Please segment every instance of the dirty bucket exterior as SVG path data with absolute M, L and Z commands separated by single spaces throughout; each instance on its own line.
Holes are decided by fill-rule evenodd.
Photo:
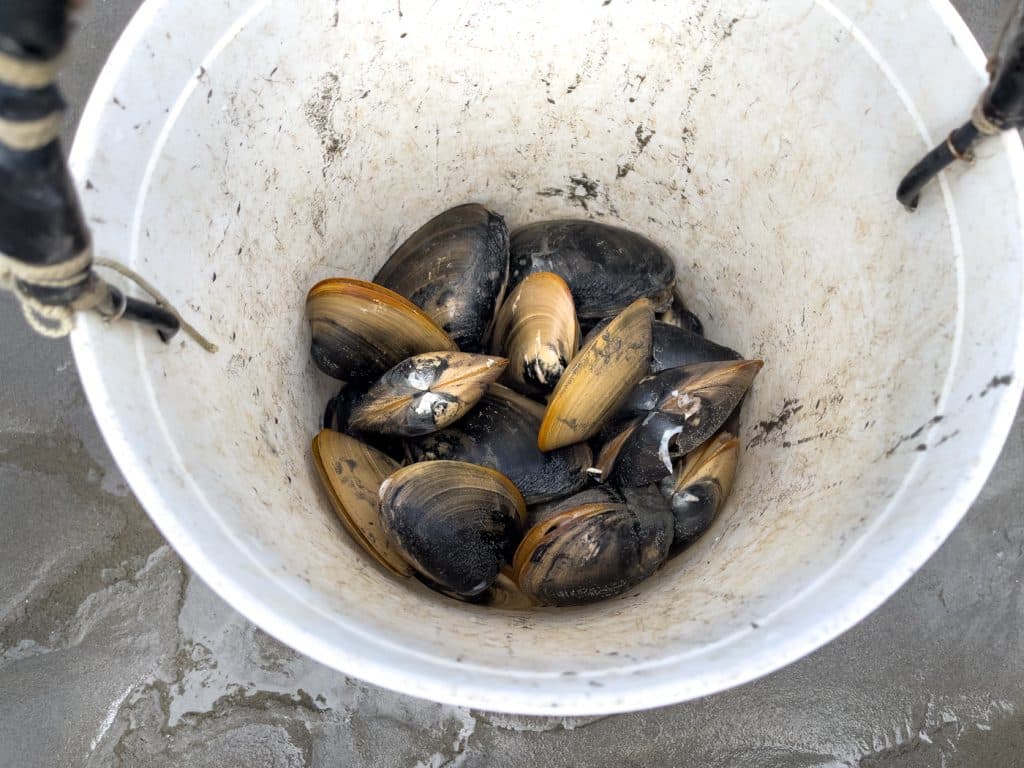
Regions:
M 655 706 L 720 691 L 784 666 L 851 627 L 897 589 L 946 538 L 980 489 L 1009 430 L 1022 382 L 1022 149 L 1012 135 L 982 145 L 974 169 L 952 168 L 911 216 L 893 198 L 901 173 L 962 120 L 984 86 L 984 55 L 945 2 L 539 2 L 363 2 L 166 0 L 146 2 L 117 47 L 85 112 L 72 160 L 99 255 L 120 257 L 161 286 L 221 347 L 212 357 L 183 339 L 164 346 L 145 330 L 81 319 L 72 339 L 81 377 L 103 433 L 135 493 L 173 547 L 228 602 L 277 638 L 336 669 L 408 694 L 485 709 L 540 714 L 597 714 Z M 767 361 L 744 410 L 741 463 L 733 496 L 707 536 L 624 598 L 584 608 L 524 613 L 481 610 L 399 583 L 375 566 L 345 535 L 318 486 L 308 446 L 332 384 L 310 364 L 302 301 L 309 285 L 332 274 L 369 278 L 397 244 L 434 213 L 468 200 L 502 211 L 512 227 L 546 217 L 583 216 L 635 228 L 666 246 L 677 262 L 680 288 L 715 339 Z

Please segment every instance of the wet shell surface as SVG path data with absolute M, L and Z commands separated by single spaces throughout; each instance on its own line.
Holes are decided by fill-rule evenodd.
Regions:
M 526 509 L 522 495 L 509 479 L 495 470 L 462 462 L 436 461 L 419 463 L 396 470 L 380 486 L 380 515 L 385 528 L 406 561 L 425 577 L 445 590 L 464 597 L 479 595 L 494 584 L 507 551 L 512 547 L 525 521 Z
M 528 529 L 573 508 L 596 503 L 613 504 L 621 504 L 625 502 L 623 494 L 609 485 L 598 485 L 586 489 L 567 497 L 534 505 L 528 508 L 527 521 Z
M 595 477 L 601 481 L 622 487 L 632 487 L 650 484 L 672 473 L 675 459 L 683 455 L 683 451 L 677 447 L 687 426 L 674 417 L 656 411 L 628 422 L 604 444 L 595 462 Z
M 396 293 L 378 285 L 348 278 L 332 278 L 316 284 L 307 294 L 306 313 L 312 334 L 311 357 L 320 370 L 332 377 L 353 383 L 369 383 L 401 361 L 413 355 L 425 352 L 457 351 L 456 343 L 415 305 Z
M 577 351 L 580 339 L 580 331 L 570 290 L 563 278 L 549 272 L 540 272 L 529 275 L 511 291 L 497 316 L 491 348 L 494 353 L 503 355 L 510 360 L 507 379 L 510 386 L 526 394 L 545 395 L 553 389 Z
M 510 285 L 515 286 L 528 275 L 538 272 L 554 272 L 567 282 L 575 301 L 577 313 L 581 321 L 613 316 L 638 299 L 647 297 L 658 310 L 670 307 L 675 277 L 675 264 L 662 248 L 638 233 L 594 221 L 566 219 L 540 222 L 528 225 L 512 233 L 510 258 Z
M 625 504 L 597 503 L 578 506 L 531 527 L 517 549 L 513 561 L 513 571 L 521 590 L 539 603 L 547 605 L 577 605 L 606 599 L 620 594 L 651 575 L 667 558 L 672 538 L 672 518 L 668 510 L 635 509 Z
M 647 299 L 640 299 L 627 307 L 583 347 L 564 372 L 549 401 L 538 437 L 538 447 L 546 451 L 586 440 L 598 432 L 607 419 L 614 415 L 646 372 L 650 358 L 652 338 L 653 307 Z
M 313 439 L 312 448 L 314 464 L 337 515 L 347 530 L 362 548 L 382 565 L 398 575 L 409 576 L 411 568 L 400 553 L 390 542 L 380 520 L 378 498 L 380 486 L 385 479 L 398 469 L 399 465 L 381 452 L 353 438 L 325 428 Z
M 588 481 L 586 471 L 592 463 L 592 452 L 586 444 L 577 444 L 544 453 L 537 447 L 537 436 L 543 411 L 543 406 L 500 385 L 492 385 L 480 402 L 469 414 L 444 430 L 422 437 L 406 440 L 407 451 L 412 461 L 449 460 L 465 461 L 498 470 L 514 482 L 530 505 L 571 494 L 583 488 Z
M 496 310 L 502 300 L 508 282 L 509 234 L 502 217 L 478 204 L 465 204 L 445 211 L 424 224 L 397 249 L 375 276 L 374 281 L 406 297 L 419 307 L 439 326 L 446 331 L 463 351 L 479 352 L 490 331 Z
M 662 371 L 694 363 L 739 360 L 743 357 L 734 350 L 711 341 L 685 328 L 662 322 L 655 321 L 652 328 L 652 352 L 649 372 L 653 375 Z
M 707 530 L 720 510 L 731 490 L 736 471 L 739 451 L 739 440 L 728 433 L 721 433 L 690 454 L 680 463 L 674 482 L 670 503 L 674 520 L 673 549 L 681 548 L 693 542 Z
M 424 353 L 407 359 L 387 372 L 356 402 L 351 411 L 350 424 L 355 429 L 396 435 L 413 436 L 428 434 L 443 428 L 465 415 L 482 397 L 490 384 L 497 380 L 506 368 L 507 360 L 498 357 L 459 352 Z
M 653 413 L 665 415 L 684 427 L 674 439 L 676 449 L 681 454 L 689 452 L 711 437 L 734 411 L 763 365 L 762 360 L 741 360 L 692 364 L 672 369 L 644 378 L 629 395 L 619 414 L 620 418 L 645 417 Z

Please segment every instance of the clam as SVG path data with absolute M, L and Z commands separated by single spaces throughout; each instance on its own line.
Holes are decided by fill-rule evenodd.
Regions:
M 390 543 L 382 526 L 378 510 L 378 495 L 381 483 L 399 467 L 398 463 L 375 449 L 353 438 L 325 428 L 313 439 L 312 448 L 314 464 L 337 515 L 347 530 L 362 548 L 387 569 L 401 576 L 408 576 L 413 572 L 397 549 Z
M 587 220 L 544 221 L 521 228 L 510 238 L 503 218 L 477 203 L 448 209 L 419 228 L 392 254 L 371 283 L 343 278 L 321 281 L 310 290 L 305 307 L 312 334 L 311 356 L 319 369 L 342 381 L 341 391 L 329 402 L 313 447 L 314 464 L 340 520 L 364 550 L 387 569 L 464 603 L 519 611 L 538 605 L 579 605 L 609 598 L 628 591 L 707 530 L 730 492 L 737 465 L 739 407 L 762 363 L 704 338 L 701 321 L 687 308 L 675 284 L 675 265 L 666 251 L 641 234 Z
M 417 355 L 403 361 L 388 371 L 351 407 L 350 426 L 358 430 L 407 436 L 425 435 L 448 426 L 469 411 L 506 368 L 507 361 L 503 358 L 459 352 L 442 352 Z
M 739 403 L 763 365 L 761 360 L 730 360 L 686 365 L 664 371 L 641 380 L 628 396 L 620 412 L 622 416 L 646 415 L 656 411 L 676 418 L 687 424 L 686 439 L 681 442 L 680 451 L 685 454 L 708 439 L 725 421 Z
M 419 228 L 394 252 L 373 280 L 406 297 L 421 308 L 436 324 L 446 331 L 463 351 L 479 351 L 491 328 L 495 313 L 502 300 L 508 281 L 509 237 L 503 218 L 478 204 L 464 204 L 443 212 Z
M 352 410 L 358 400 L 367 394 L 365 387 L 343 382 L 338 392 L 326 405 L 322 423 L 322 428 L 336 431 L 358 440 L 382 452 L 399 463 L 403 463 L 406 459 L 404 444 L 401 437 L 364 431 L 354 428 L 350 422 Z
M 564 512 L 580 506 L 596 503 L 619 504 L 626 502 L 623 494 L 609 485 L 597 485 L 569 496 L 530 506 L 527 513 L 527 529 L 531 528 Z
M 671 305 L 664 312 L 660 313 L 657 319 L 662 322 L 682 328 L 698 335 L 704 336 L 703 324 L 695 314 L 686 307 L 677 288 L 673 293 Z
M 529 505 L 565 496 L 581 489 L 587 482 L 586 470 L 592 464 L 592 452 L 586 444 L 573 445 L 545 453 L 537 447 L 537 436 L 544 410 L 543 406 L 503 386 L 493 384 L 478 404 L 464 417 L 444 430 L 406 441 L 407 454 L 412 461 L 459 460 L 492 468 L 506 475 L 519 488 Z
M 495 353 L 504 355 L 511 361 L 506 377 L 510 386 L 526 394 L 544 395 L 552 390 L 578 349 L 580 334 L 571 292 L 563 278 L 549 272 L 538 272 L 528 276 L 512 290 L 500 309 L 496 318 L 491 348 Z
M 521 591 L 539 603 L 550 605 L 577 605 L 605 599 L 618 595 L 646 578 L 658 568 L 667 557 L 672 539 L 673 519 L 668 509 L 637 509 L 622 503 L 597 502 L 581 505 L 563 512 L 532 527 L 520 542 L 513 559 L 513 572 Z
M 674 459 L 691 451 L 705 441 L 723 425 L 740 402 L 763 363 L 759 359 L 692 364 L 668 370 L 642 380 L 633 391 L 618 416 L 620 420 L 615 428 L 609 430 L 595 464 L 595 474 L 601 481 L 623 486 L 639 486 L 655 482 L 672 472 Z
M 657 320 L 652 324 L 652 349 L 649 373 L 655 374 L 667 369 L 698 362 L 711 362 L 742 359 L 742 355 L 734 350 L 709 340 L 703 336 L 683 327 Z M 604 329 L 609 321 L 604 319 L 594 326 L 584 338 L 584 345 Z
M 629 506 L 636 509 L 645 509 L 658 514 L 671 510 L 670 501 L 674 487 L 671 482 L 675 479 L 670 475 L 662 482 L 641 486 L 623 487 L 618 492 Z
M 522 495 L 509 479 L 495 470 L 462 462 L 436 461 L 416 464 L 396 470 L 380 486 L 380 516 L 385 528 L 406 561 L 423 576 L 446 591 L 464 597 L 473 597 L 490 588 L 495 581 L 506 553 L 514 543 L 525 520 L 526 510 Z
M 679 465 L 675 478 L 670 502 L 674 520 L 673 549 L 679 549 L 691 543 L 706 531 L 731 491 L 737 465 L 739 449 L 739 440 L 726 432 L 717 435 L 707 443 L 689 454 Z
M 650 370 L 651 374 L 693 363 L 738 360 L 742 359 L 742 355 L 727 347 L 717 344 L 694 332 L 685 328 L 663 322 L 655 321 L 652 328 L 652 350 Z
M 638 416 L 626 423 L 605 442 L 598 454 L 592 475 L 601 482 L 610 483 L 622 487 L 642 486 L 655 482 L 672 473 L 675 459 L 683 455 L 676 443 L 686 426 L 674 417 L 655 411 L 642 417 Z
M 562 277 L 569 285 L 580 322 L 613 316 L 638 299 L 647 297 L 658 310 L 670 306 L 675 276 L 674 262 L 663 249 L 645 237 L 625 229 L 587 220 L 554 220 L 527 225 L 512 234 L 510 249 L 510 286 L 515 286 L 529 275 L 538 272 L 552 272 Z
M 538 435 L 538 446 L 545 451 L 587 440 L 598 432 L 606 420 L 614 414 L 647 370 L 651 349 L 652 304 L 646 299 L 639 299 L 626 308 L 584 346 L 565 370 L 550 398 Z
M 350 382 L 365 383 L 372 381 L 401 361 L 413 355 L 424 352 L 457 351 L 453 340 L 415 305 L 396 293 L 378 285 L 348 278 L 333 278 L 317 283 L 309 292 L 306 302 L 306 314 L 312 333 L 311 356 L 318 367 L 327 375 Z

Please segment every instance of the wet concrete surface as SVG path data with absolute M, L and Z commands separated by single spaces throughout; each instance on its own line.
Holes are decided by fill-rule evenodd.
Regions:
M 526 718 L 452 708 L 390 693 L 338 674 L 280 645 L 227 606 L 180 562 L 136 503 L 103 444 L 81 391 L 67 343 L 36 340 L 7 296 L 0 299 L 4 354 L 0 360 L 0 675 L 0 768 L 87 766 L 425 766 L 757 766 L 761 768 L 922 768 L 936 766 L 1024 766 L 1024 418 L 1020 413 L 998 466 L 970 512 L 945 545 L 911 581 L 870 618 L 820 651 L 765 679 L 707 699 L 641 713 L 594 719 Z M 70 101 L 69 132 L 110 47 L 138 4 L 137 0 L 92 0 L 80 19 L 73 69 L 64 79 Z M 990 0 L 962 0 L 956 4 L 985 45 L 994 39 L 1003 4 Z

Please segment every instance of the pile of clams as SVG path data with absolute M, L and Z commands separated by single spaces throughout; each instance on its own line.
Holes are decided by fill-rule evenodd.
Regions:
M 589 603 L 619 595 L 647 577 L 706 531 L 731 490 L 740 447 L 735 436 L 739 405 L 762 364 L 704 338 L 700 321 L 686 309 L 675 289 L 675 264 L 663 249 L 637 233 L 589 220 L 557 220 L 530 224 L 510 235 L 502 217 L 475 203 L 450 209 L 425 224 L 399 247 L 370 282 L 346 278 L 325 279 L 310 290 L 305 308 L 312 334 L 311 357 L 320 370 L 344 383 L 325 409 L 323 428 L 312 442 L 313 460 L 335 510 L 352 537 L 382 566 L 400 577 L 413 577 L 456 599 L 506 608 Z

